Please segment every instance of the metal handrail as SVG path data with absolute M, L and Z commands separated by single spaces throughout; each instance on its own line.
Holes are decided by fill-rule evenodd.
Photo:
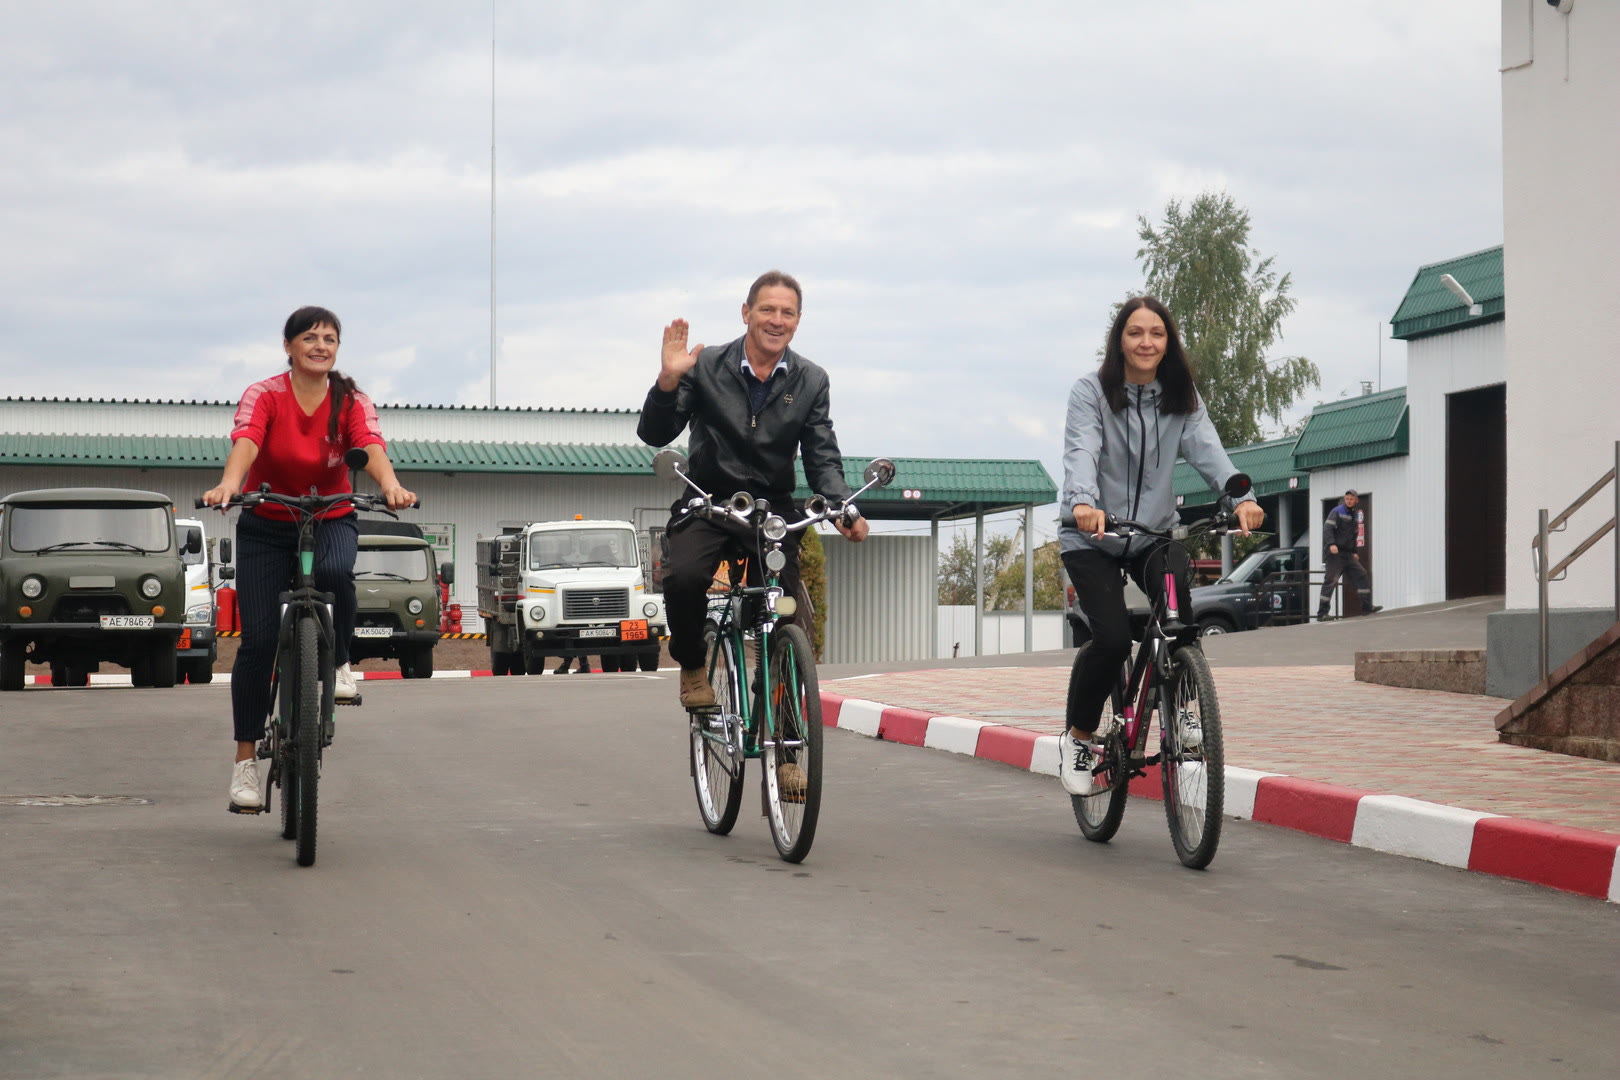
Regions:
M 1615 445 L 1615 464 L 1571 505 L 1550 521 L 1547 509 L 1539 509 L 1537 535 L 1532 541 L 1532 559 L 1538 583 L 1538 641 L 1539 679 L 1544 682 L 1549 675 L 1549 617 L 1548 582 L 1563 579 L 1572 564 L 1611 532 L 1615 534 L 1615 563 L 1614 572 L 1615 618 L 1620 622 L 1620 440 Z M 1546 565 L 1549 533 L 1562 530 L 1569 519 L 1606 486 L 1612 483 L 1614 487 L 1615 515 L 1579 544 L 1574 551 L 1549 570 Z

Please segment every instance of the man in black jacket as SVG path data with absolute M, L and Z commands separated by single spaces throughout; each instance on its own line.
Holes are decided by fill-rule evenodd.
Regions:
M 1359 493 L 1352 488 L 1346 492 L 1341 502 L 1330 511 L 1324 522 L 1324 577 L 1317 616 L 1318 620 L 1327 619 L 1332 594 L 1342 576 L 1355 586 L 1360 596 L 1362 615 L 1368 615 L 1383 609 L 1372 604 L 1370 580 L 1357 552 L 1359 523 L 1357 510 Z
M 645 399 L 638 427 L 639 438 L 653 446 L 666 446 L 689 426 L 689 474 L 695 483 L 720 499 L 743 490 L 794 521 L 795 455 L 801 452 L 809 488 L 836 501 L 852 494 L 844 478 L 841 457 L 829 412 L 829 381 L 823 369 L 788 348 L 800 320 L 802 289 L 791 276 L 772 270 L 755 281 L 741 310 L 746 334 L 722 347 L 687 346 L 688 324 L 679 318 L 665 328 L 659 377 Z M 671 533 L 663 575 L 665 607 L 669 622 L 671 656 L 680 666 L 680 700 L 687 709 L 711 706 L 716 702 L 705 672 L 703 633 L 708 590 L 716 570 L 739 536 L 721 523 L 698 519 Z M 788 561 L 781 577 L 790 595 L 798 591 L 797 546 L 802 533 L 792 531 L 782 545 Z M 866 539 L 868 522 L 858 518 L 851 526 L 837 526 L 852 541 Z M 677 512 L 692 493 L 684 491 L 671 511 Z

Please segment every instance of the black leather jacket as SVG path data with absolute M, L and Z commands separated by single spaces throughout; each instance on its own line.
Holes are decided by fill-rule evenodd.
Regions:
M 743 338 L 704 350 L 673 392 L 661 391 L 655 383 L 645 398 L 637 434 L 647 445 L 666 446 L 691 425 L 688 452 L 691 479 L 720 500 L 740 490 L 785 509 L 791 502 L 796 480 L 793 464 L 796 453 L 801 453 L 810 490 L 836 500 L 853 493 L 844 478 L 841 456 L 829 412 L 829 379 L 822 368 L 789 349 L 786 372 L 771 380 L 765 403 L 757 415 L 752 412 L 748 387 L 741 372 Z M 691 493 L 687 490 L 677 501 L 682 504 Z

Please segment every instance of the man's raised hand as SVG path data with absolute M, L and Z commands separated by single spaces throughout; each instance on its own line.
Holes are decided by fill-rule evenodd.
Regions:
M 691 370 L 704 346 L 700 343 L 687 347 L 688 325 L 684 319 L 677 318 L 664 329 L 660 372 L 657 382 L 658 387 L 665 392 L 671 392 L 676 389 L 682 376 Z

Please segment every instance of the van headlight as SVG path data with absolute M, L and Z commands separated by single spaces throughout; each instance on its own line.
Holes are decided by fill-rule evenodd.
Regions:
M 659 604 L 652 602 L 646 602 L 643 607 L 643 613 L 646 618 L 651 618 L 657 615 L 659 610 Z
M 139 590 L 146 599 L 156 599 L 162 591 L 162 584 L 159 579 L 154 576 L 147 576 L 140 581 Z
M 208 604 L 202 604 L 189 607 L 186 612 L 185 621 L 187 625 L 208 625 L 212 620 L 212 606 Z
M 41 578 L 34 576 L 26 577 L 21 583 L 20 590 L 25 598 L 32 600 L 40 599 L 45 590 L 45 584 Z
M 420 614 L 423 610 L 424 605 L 420 599 L 412 597 L 408 602 L 407 607 L 408 611 L 413 615 Z

